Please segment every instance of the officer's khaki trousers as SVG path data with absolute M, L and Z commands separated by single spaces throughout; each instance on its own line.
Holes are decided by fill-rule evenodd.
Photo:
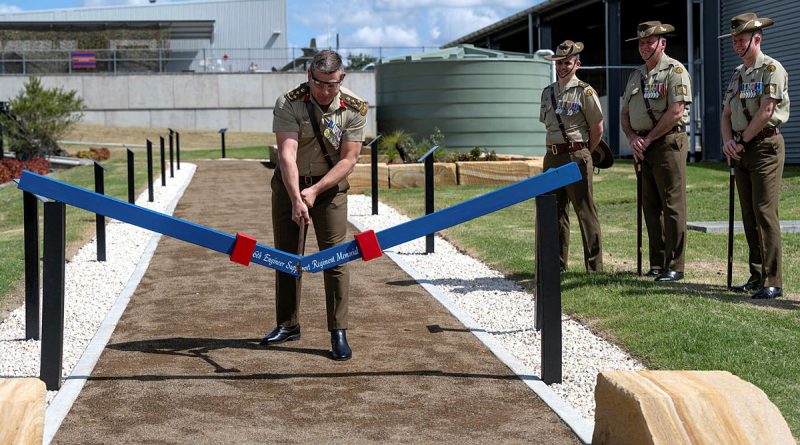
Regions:
M 684 271 L 685 260 L 687 205 L 686 204 L 686 164 L 688 145 L 688 137 L 686 133 L 677 133 L 667 135 L 652 143 L 645 151 L 645 158 L 642 164 L 642 180 L 643 212 L 648 234 L 650 267 L 680 272 Z
M 782 287 L 781 264 L 782 256 L 780 222 L 778 210 L 785 154 L 784 137 L 779 134 L 747 146 L 740 161 L 735 162 L 735 179 L 738 190 L 744 228 L 749 249 L 749 265 L 751 277 L 748 281 L 758 282 L 765 287 Z
M 559 222 L 560 260 L 561 269 L 566 270 L 568 263 L 568 256 L 570 229 L 568 206 L 571 201 L 578 220 L 583 242 L 585 267 L 587 271 L 602 271 L 603 265 L 602 261 L 601 230 L 597 212 L 593 199 L 592 181 L 593 175 L 593 167 L 592 160 L 588 147 L 578 151 L 554 155 L 553 153 L 548 151 L 544 158 L 543 165 L 544 171 L 574 162 L 578 165 L 583 179 L 579 181 L 560 188 L 556 192 Z
M 347 231 L 347 188 L 339 185 L 324 192 L 318 196 L 310 212 L 320 251 L 344 242 Z M 298 253 L 298 243 L 299 227 L 291 218 L 291 201 L 278 171 L 271 180 L 272 194 L 272 214 L 275 248 L 290 253 Z M 329 330 L 347 329 L 349 288 L 350 289 L 349 275 L 346 263 L 324 270 L 324 282 L 326 298 L 327 322 Z M 279 326 L 293 326 L 298 324 L 299 297 L 296 293 L 296 278 L 292 275 L 276 271 L 276 321 Z

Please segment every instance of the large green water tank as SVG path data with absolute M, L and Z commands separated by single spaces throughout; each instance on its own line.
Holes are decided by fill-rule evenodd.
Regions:
M 469 44 L 443 50 L 387 59 L 376 67 L 378 130 L 384 134 L 397 130 L 404 130 L 414 134 L 416 138 L 429 136 L 437 126 L 445 135 L 447 148 L 459 151 L 467 151 L 477 146 L 485 150 L 494 150 L 499 154 L 511 154 L 531 156 L 544 155 L 545 128 L 538 120 L 540 108 L 541 91 L 550 83 L 551 63 L 537 56 L 476 48 Z

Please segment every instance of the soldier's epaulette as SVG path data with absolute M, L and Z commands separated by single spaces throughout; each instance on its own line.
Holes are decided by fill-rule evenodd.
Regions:
M 296 88 L 286 93 L 285 96 L 289 101 L 295 101 L 304 98 L 309 92 L 309 88 L 307 83 L 303 83 Z
M 362 116 L 366 116 L 368 109 L 368 104 L 367 102 L 345 93 L 341 91 L 341 98 L 344 103 L 351 108 L 359 112 Z
M 589 87 L 590 85 L 588 83 L 581 81 L 579 81 L 578 84 L 580 87 L 585 88 Z
M 578 81 L 578 86 L 584 89 L 584 93 L 588 96 L 590 96 L 593 94 L 593 90 L 589 84 L 585 82 L 581 81 Z

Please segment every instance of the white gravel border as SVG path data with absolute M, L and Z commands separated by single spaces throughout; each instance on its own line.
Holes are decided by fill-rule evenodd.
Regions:
M 460 252 L 451 244 L 437 236 L 435 240 L 435 254 L 425 254 L 425 239 L 421 238 L 383 251 L 454 315 L 561 417 L 584 443 L 591 443 L 594 426 L 594 388 L 598 373 L 605 370 L 634 370 L 645 369 L 643 365 L 615 345 L 591 333 L 587 328 L 566 316 L 562 316 L 563 349 L 562 356 L 562 384 L 547 385 L 539 378 L 541 367 L 541 334 L 534 329 L 535 298 L 520 286 L 477 260 Z M 408 218 L 385 204 L 379 203 L 378 215 L 372 215 L 371 197 L 354 195 L 349 198 L 349 220 L 360 230 L 379 230 L 406 222 Z

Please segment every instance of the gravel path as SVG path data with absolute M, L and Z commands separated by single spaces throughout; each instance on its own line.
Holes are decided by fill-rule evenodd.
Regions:
M 470 316 L 503 347 L 526 366 L 536 375 L 541 375 L 541 335 L 534 329 L 535 303 L 533 295 L 476 259 L 461 253 L 452 244 L 439 237 L 435 237 L 435 254 L 425 255 L 425 242 L 423 237 L 388 250 L 396 253 L 430 284 L 434 285 Z M 563 383 L 550 385 L 551 389 L 574 408 L 590 423 L 594 418 L 594 388 L 598 372 L 605 370 L 633 370 L 644 369 L 643 365 L 616 346 L 595 335 L 579 323 L 564 316 L 562 325 L 563 339 Z M 379 215 L 371 215 L 371 197 L 356 195 L 349 198 L 350 221 L 360 228 L 378 230 L 406 222 L 408 218 L 387 205 L 379 203 Z
M 531 294 L 480 262 L 457 251 L 450 243 L 436 237 L 436 254 L 424 255 L 424 238 L 389 249 L 399 255 L 425 279 L 428 284 L 434 285 L 466 312 L 501 345 L 535 374 L 540 374 L 540 336 L 534 329 L 534 300 Z M 83 247 L 67 265 L 63 377 L 68 376 L 119 294 L 125 287 L 154 233 L 112 220 L 107 226 L 108 261 L 101 263 L 95 261 L 96 244 L 94 240 Z M 614 345 L 594 335 L 579 323 L 564 317 L 563 383 L 550 387 L 590 423 L 594 416 L 593 390 L 598 372 L 605 370 L 628 370 L 643 369 L 642 365 Z M 40 363 L 40 341 L 24 341 L 24 306 L 15 310 L 0 325 L 0 377 L 23 377 L 38 376 Z M 409 219 L 381 202 L 378 216 L 371 216 L 371 198 L 354 194 L 349 201 L 351 222 L 361 228 L 378 230 L 404 222 Z M 174 179 L 169 180 L 167 187 L 156 186 L 155 203 L 146 202 L 146 192 L 137 200 L 137 204 L 161 212 L 165 211 L 174 197 L 191 178 L 195 170 L 195 165 L 185 163 Z M 48 404 L 52 399 L 57 391 L 49 391 Z
M 107 262 L 96 262 L 96 238 L 84 245 L 66 265 L 63 362 L 62 375 L 67 378 L 70 374 L 111 307 L 129 280 L 151 238 L 156 235 L 151 231 L 110 219 L 106 226 Z M 40 368 L 41 342 L 36 340 L 25 340 L 25 304 L 11 312 L 0 325 L 0 377 L 38 377 Z M 154 187 L 154 202 L 147 202 L 147 190 L 136 201 L 137 205 L 163 213 L 181 188 L 190 181 L 195 169 L 193 164 L 183 163 L 181 170 L 175 170 L 175 178 L 168 178 L 167 187 L 162 187 L 159 180 Z M 47 402 L 51 402 L 58 391 L 48 391 Z

